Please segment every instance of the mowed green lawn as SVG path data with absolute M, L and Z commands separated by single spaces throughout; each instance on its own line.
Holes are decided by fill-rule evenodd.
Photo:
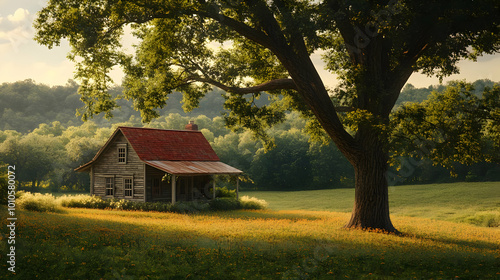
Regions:
M 465 211 L 498 212 L 498 184 L 476 184 L 456 184 L 453 193 L 451 185 L 436 185 L 440 190 L 424 186 L 395 187 L 390 193 L 393 204 L 393 222 L 404 235 L 400 236 L 341 228 L 349 220 L 352 197 L 348 190 L 341 190 L 283 193 L 246 193 L 269 201 L 271 209 L 301 207 L 309 204 L 311 209 L 321 210 L 330 209 L 337 211 L 281 210 L 236 211 L 196 214 L 180 214 L 148 212 L 65 208 L 62 213 L 40 213 L 17 210 L 16 245 L 16 275 L 7 271 L 6 254 L 9 250 L 5 237 L 0 242 L 1 279 L 500 279 L 500 230 L 496 227 L 488 227 L 441 220 L 439 215 L 429 217 L 425 211 L 419 211 L 418 206 L 441 212 Z M 6 209 L 2 206 L 0 218 L 6 222 Z M 337 208 L 328 208 L 328 203 L 335 204 Z M 4 225 L 2 238 L 8 234 Z M 295 203 L 296 199 L 303 199 L 301 204 Z
M 466 183 L 456 183 L 400 186 L 389 187 L 390 211 L 392 215 L 418 217 L 452 221 L 467 222 L 487 226 L 489 220 L 492 226 L 495 222 L 500 222 L 500 182 L 476 182 Z M 343 212 L 351 212 L 354 201 L 354 189 L 332 189 L 326 190 L 279 192 L 273 191 L 251 192 L 243 192 L 242 195 L 254 196 L 267 201 L 271 210 L 309 210 Z

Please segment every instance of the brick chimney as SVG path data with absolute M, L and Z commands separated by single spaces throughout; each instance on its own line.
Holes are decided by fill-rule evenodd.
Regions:
M 198 130 L 198 125 L 193 122 L 195 121 L 189 121 L 189 125 L 188 123 L 185 127 L 185 130 L 189 130 L 196 131 Z

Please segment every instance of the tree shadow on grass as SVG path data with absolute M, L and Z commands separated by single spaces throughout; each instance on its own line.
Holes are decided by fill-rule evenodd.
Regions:
M 319 220 L 323 218 L 317 216 L 313 214 L 293 213 L 293 211 L 288 211 L 284 212 L 268 210 L 235 210 L 237 211 L 213 212 L 209 212 L 200 214 L 203 215 L 212 216 L 216 216 L 219 218 L 225 218 L 234 219 L 234 218 L 246 220 L 262 219 L 266 220 L 270 219 L 283 220 L 289 220 L 293 221 L 302 220 Z
M 418 234 L 408 234 L 402 233 L 401 236 L 404 237 L 408 237 L 420 239 L 442 244 L 453 245 L 461 247 L 468 247 L 478 249 L 483 249 L 500 250 L 500 244 L 498 243 L 483 241 L 479 240 L 471 241 L 459 239 L 455 239 L 444 237 L 433 236 L 429 236 L 422 234 L 416 233 Z

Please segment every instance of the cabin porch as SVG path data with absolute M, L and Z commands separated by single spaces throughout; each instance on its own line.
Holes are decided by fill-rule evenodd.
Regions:
M 177 201 L 184 201 L 205 200 L 215 198 L 215 193 L 211 190 L 216 188 L 215 184 L 214 175 L 227 175 L 232 173 L 223 173 L 222 170 L 215 172 L 216 170 L 209 174 L 200 174 L 200 170 L 193 170 L 193 172 L 186 174 L 185 170 L 176 174 L 166 172 L 165 168 L 160 169 L 149 165 L 145 165 L 146 193 L 145 201 L 149 202 L 164 201 L 175 203 Z M 238 194 L 238 183 L 237 185 L 237 196 Z M 233 174 L 238 174 L 242 171 Z

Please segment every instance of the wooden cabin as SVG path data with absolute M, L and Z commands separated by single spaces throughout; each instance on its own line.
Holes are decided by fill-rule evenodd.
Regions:
M 112 135 L 91 161 L 75 169 L 76 172 L 90 172 L 90 193 L 105 198 L 115 198 L 146 202 L 163 201 L 187 201 L 212 197 L 216 193 L 210 191 L 211 188 L 215 189 L 214 175 L 236 175 L 243 172 L 221 162 L 209 143 L 194 123 L 190 121 L 185 130 L 170 130 L 129 127 L 118 127 Z

